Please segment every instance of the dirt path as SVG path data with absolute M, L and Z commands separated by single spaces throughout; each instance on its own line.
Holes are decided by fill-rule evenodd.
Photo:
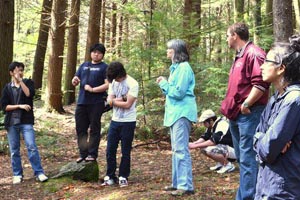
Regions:
M 170 183 L 171 177 L 171 156 L 170 145 L 166 142 L 158 144 L 134 148 L 132 152 L 132 169 L 128 187 L 122 189 L 117 186 L 108 187 L 104 187 L 100 185 L 101 180 L 97 183 L 87 183 L 79 181 L 69 180 L 51 179 L 46 183 L 42 183 L 36 182 L 32 175 L 32 170 L 27 158 L 24 146 L 22 146 L 22 154 L 24 170 L 24 183 L 17 185 L 12 185 L 11 169 L 9 156 L 0 154 L 0 200 L 25 199 L 31 199 L 35 200 L 46 199 L 81 199 L 141 199 L 175 199 L 169 195 L 169 193 L 162 191 L 162 188 Z M 46 113 L 41 110 L 36 111 L 37 122 L 35 126 L 37 132 L 37 140 L 45 172 L 50 176 L 56 173 L 65 164 L 77 158 L 77 148 L 74 127 L 73 106 L 66 109 L 70 114 L 60 115 Z M 238 172 L 237 170 L 232 173 L 222 175 L 209 171 L 208 167 L 214 165 L 214 162 L 206 158 L 198 151 L 192 151 L 194 183 L 196 192 L 195 195 L 176 199 L 188 199 L 219 200 L 233 199 L 238 184 Z M 104 177 L 106 168 L 105 155 L 106 141 L 102 140 L 100 145 L 98 162 L 100 171 L 100 178 Z M 135 141 L 136 144 L 141 142 Z

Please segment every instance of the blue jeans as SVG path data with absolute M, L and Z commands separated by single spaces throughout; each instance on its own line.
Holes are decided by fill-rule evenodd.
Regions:
M 236 200 L 246 200 L 254 199 L 255 193 L 256 182 L 258 170 L 258 164 L 255 158 L 256 154 L 253 148 L 253 137 L 260 119 L 261 114 L 265 106 L 256 106 L 251 108 L 251 114 L 243 115 L 245 114 L 239 114 L 236 121 L 230 120 L 230 130 L 231 132 L 236 156 L 239 163 L 240 171 L 240 183 L 239 188 L 236 195 Z
M 134 136 L 134 131 L 136 126 L 136 122 L 121 122 L 111 121 L 108 133 L 107 140 L 107 148 L 106 152 L 107 166 L 107 171 L 106 175 L 110 177 L 111 179 L 115 179 L 116 175 L 115 176 L 117 162 L 116 164 L 116 155 L 119 142 L 120 140 L 121 142 L 121 149 L 122 155 L 120 164 L 119 169 L 119 176 L 121 176 L 127 179 L 128 178 L 130 174 L 131 152 L 132 147 L 132 143 Z
M 35 176 L 44 173 L 43 168 L 42 170 L 41 162 L 39 154 L 38 149 L 35 142 L 35 133 L 32 124 L 17 124 L 19 125 L 14 125 L 9 127 L 8 130 L 8 139 L 10 150 L 11 158 L 11 162 L 14 176 L 22 176 L 23 174 L 23 170 L 21 161 L 20 148 L 20 133 L 22 133 L 27 149 L 28 154 L 28 158 L 31 164 Z
M 192 169 L 192 163 L 190 154 L 188 146 L 189 142 L 189 137 L 191 129 L 191 123 L 188 119 L 184 118 L 179 118 L 170 128 L 171 137 L 172 155 L 172 185 L 174 188 L 191 191 L 194 190 L 193 184 Z

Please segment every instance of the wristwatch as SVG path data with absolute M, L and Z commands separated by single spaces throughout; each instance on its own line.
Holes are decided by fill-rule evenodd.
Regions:
M 245 101 L 245 103 L 244 101 L 242 105 L 247 108 L 249 108 L 249 106 L 248 102 Z

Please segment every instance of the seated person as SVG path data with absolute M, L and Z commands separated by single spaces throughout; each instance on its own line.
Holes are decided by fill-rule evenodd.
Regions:
M 217 170 L 217 173 L 223 174 L 221 173 L 232 172 L 236 167 L 228 160 L 232 161 L 236 159 L 232 142 L 231 134 L 229 128 L 229 123 L 225 117 L 221 117 L 217 118 L 214 112 L 210 109 L 204 111 L 199 118 L 199 122 L 203 124 L 207 129 L 205 133 L 200 137 L 200 139 L 192 143 L 189 143 L 189 148 L 191 149 L 200 148 L 202 153 L 203 153 L 208 157 L 212 159 L 217 162 L 218 162 L 216 166 L 210 168 L 211 171 Z

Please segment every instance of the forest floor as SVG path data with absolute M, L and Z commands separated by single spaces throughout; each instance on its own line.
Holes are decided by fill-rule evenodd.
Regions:
M 65 107 L 67 113 L 62 115 L 46 112 L 42 109 L 36 108 L 35 112 L 36 122 L 35 126 L 36 132 L 36 138 L 45 172 L 50 178 L 47 182 L 43 183 L 35 181 L 23 142 L 21 146 L 22 157 L 22 161 L 24 169 L 24 182 L 17 185 L 12 185 L 12 176 L 9 156 L 5 154 L 0 154 L 0 200 L 27 200 L 56 199 L 87 200 L 102 199 L 107 200 L 134 199 L 183 199 L 226 200 L 234 199 L 235 193 L 237 189 L 239 180 L 239 174 L 237 164 L 234 172 L 223 174 L 219 174 L 209 171 L 209 167 L 216 164 L 196 150 L 191 151 L 193 163 L 193 178 L 195 190 L 195 195 L 173 198 L 169 193 L 162 190 L 163 187 L 171 183 L 171 150 L 169 142 L 165 141 L 155 144 L 138 146 L 132 150 L 131 174 L 129 178 L 129 186 L 124 188 L 119 188 L 118 185 L 106 187 L 100 185 L 105 174 L 106 166 L 105 156 L 106 142 L 105 137 L 101 140 L 98 160 L 100 180 L 96 183 L 83 182 L 66 178 L 55 179 L 51 179 L 51 176 L 55 175 L 63 165 L 75 160 L 78 156 L 76 137 L 74 126 L 74 105 Z M 143 143 L 143 142 L 135 140 L 134 145 Z

